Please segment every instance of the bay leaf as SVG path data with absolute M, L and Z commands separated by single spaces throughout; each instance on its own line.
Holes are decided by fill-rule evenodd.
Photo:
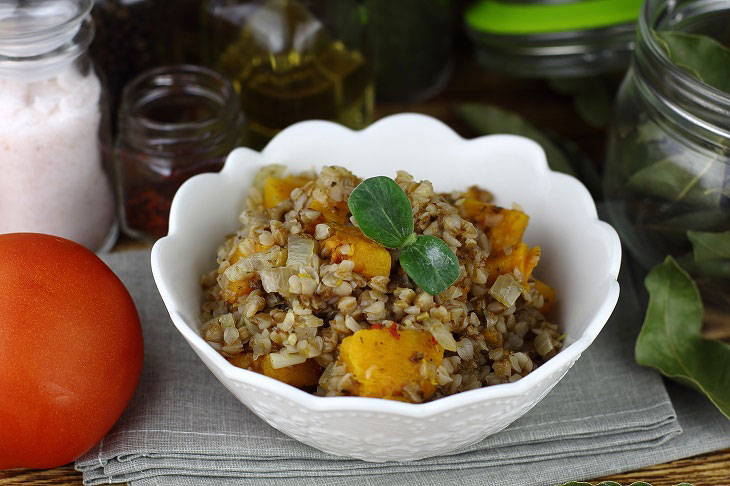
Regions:
M 502 133 L 507 134 L 521 135 L 531 139 L 538 143 L 545 151 L 549 166 L 553 170 L 576 176 L 576 172 L 567 156 L 555 142 L 543 132 L 516 113 L 492 105 L 472 103 L 459 104 L 455 109 L 456 113 L 468 124 L 479 133 L 485 135 Z
M 701 261 L 696 261 L 692 253 L 687 253 L 677 258 L 677 263 L 685 270 L 696 279 L 706 281 L 711 280 L 716 287 L 721 288 L 723 281 L 727 287 L 727 282 L 730 282 L 730 260 L 726 259 L 717 259 Z
M 590 125 L 596 128 L 603 128 L 608 124 L 613 110 L 613 101 L 614 93 L 603 76 L 591 76 L 578 78 L 557 78 L 549 79 L 548 83 L 552 89 L 562 94 L 572 96 L 574 107 L 580 116 Z
M 701 335 L 702 317 L 702 302 L 696 284 L 672 257 L 668 256 L 664 262 L 654 267 L 644 281 L 650 296 L 649 303 L 643 325 L 635 346 L 635 359 L 640 365 L 652 367 L 674 380 L 697 389 L 707 396 L 726 418 L 730 419 L 730 370 L 730 346 L 720 341 L 704 339 Z
M 686 230 L 709 231 L 715 231 L 730 228 L 730 211 L 718 208 L 714 209 L 683 211 L 684 207 L 674 205 L 670 208 L 675 210 L 674 214 L 658 222 L 657 225 L 661 225 L 667 227 L 675 228 L 679 231 L 685 232 Z
M 650 233 L 663 240 L 671 247 L 665 253 L 673 253 L 682 248 L 690 248 L 686 230 L 705 231 L 720 231 L 730 228 L 730 211 L 719 208 L 711 208 L 698 210 L 693 206 L 668 203 L 657 199 L 641 198 L 636 204 L 641 206 L 639 210 L 629 210 L 634 214 L 641 215 L 641 219 L 635 222 L 637 229 Z M 688 269 L 680 262 L 684 269 Z
M 676 203 L 681 201 L 698 206 L 715 207 L 719 205 L 722 189 L 721 185 L 723 178 L 724 164 L 714 159 L 693 157 L 688 153 L 685 157 L 677 156 L 663 159 L 656 162 L 635 172 L 627 181 L 627 186 L 638 193 L 655 196 Z
M 654 35 L 664 49 L 671 60 L 680 67 L 684 69 L 699 80 L 716 89 L 730 94 L 730 49 L 708 36 L 677 31 L 655 31 Z
M 574 106 L 583 119 L 595 128 L 602 128 L 606 126 L 610 120 L 613 108 L 613 95 L 607 87 L 602 84 L 598 84 L 591 90 L 586 90 L 576 93 L 574 100 Z
M 628 178 L 636 172 L 651 165 L 656 162 L 671 157 L 685 157 L 687 150 L 667 134 L 666 130 L 653 121 L 645 119 L 639 115 L 639 120 L 631 127 L 621 127 L 616 131 L 619 135 L 618 140 L 609 140 L 609 148 L 615 144 L 615 153 L 611 158 L 619 158 L 618 170 L 622 177 Z
M 556 142 L 566 155 L 568 159 L 572 161 L 577 173 L 577 178 L 581 180 L 593 197 L 597 200 L 603 200 L 603 186 L 601 177 L 591 160 L 581 151 L 579 147 L 570 141 L 566 140 L 561 140 Z
M 721 259 L 730 259 L 730 231 L 720 232 L 707 232 L 688 230 L 687 235 L 693 246 L 693 252 L 695 261 L 700 262 Z
M 601 179 L 596 168 L 593 163 L 574 143 L 559 138 L 541 130 L 519 115 L 511 111 L 489 104 L 467 103 L 456 106 L 455 111 L 469 126 L 482 135 L 504 133 L 524 136 L 531 139 L 539 144 L 545 152 L 549 167 L 553 170 L 571 175 L 581 180 L 595 199 L 599 200 L 603 199 L 603 193 Z

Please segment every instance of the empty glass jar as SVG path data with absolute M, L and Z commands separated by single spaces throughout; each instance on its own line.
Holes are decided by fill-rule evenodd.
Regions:
M 631 67 L 619 91 L 614 120 L 609 134 L 604 186 L 609 211 L 626 247 L 647 269 L 672 254 L 693 276 L 700 287 L 706 307 L 717 303 L 730 310 L 730 263 L 727 259 L 707 260 L 693 258 L 691 231 L 720 233 L 730 230 L 730 95 L 707 85 L 673 62 L 655 36 L 654 31 L 674 30 L 708 35 L 726 45 L 730 31 L 730 4 L 708 0 L 683 1 L 647 0 L 642 7 L 637 38 L 637 46 Z
M 154 240 L 167 234 L 169 212 L 173 196 L 182 183 L 193 175 L 220 170 L 228 154 L 240 144 L 243 119 L 237 95 L 230 82 L 214 71 L 193 65 L 173 65 L 155 69 L 141 74 L 125 87 L 120 108 L 118 125 L 119 129 L 115 150 L 115 164 L 123 232 L 135 238 Z

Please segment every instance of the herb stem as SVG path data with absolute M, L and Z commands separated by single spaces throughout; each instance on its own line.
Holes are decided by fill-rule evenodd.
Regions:
M 402 249 L 403 249 L 410 246 L 416 242 L 417 238 L 417 234 L 415 233 L 416 232 L 412 233 L 408 236 L 400 247 Z

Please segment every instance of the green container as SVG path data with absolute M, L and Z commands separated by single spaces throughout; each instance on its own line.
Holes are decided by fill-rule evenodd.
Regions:
M 489 69 L 511 75 L 527 77 L 581 77 L 622 70 L 627 67 L 633 47 L 636 23 L 642 0 L 481 0 L 469 7 L 465 13 L 466 31 L 475 44 L 478 61 Z

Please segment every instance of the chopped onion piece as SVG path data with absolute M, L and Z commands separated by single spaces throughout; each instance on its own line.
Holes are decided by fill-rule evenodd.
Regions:
M 495 299 L 505 306 L 510 307 L 513 305 L 522 293 L 522 287 L 518 281 L 510 274 L 504 274 L 499 276 L 498 276 L 491 288 L 489 290 L 489 294 Z
M 540 356 L 544 356 L 551 352 L 554 348 L 551 337 L 549 332 L 541 332 L 537 334 L 534 340 L 535 349 Z
M 294 269 L 287 267 L 280 267 L 276 268 L 272 268 L 259 271 L 259 276 L 260 276 L 263 289 L 268 293 L 276 292 L 284 296 L 289 295 L 289 279 L 292 275 L 296 275 L 296 271 Z
M 286 171 L 286 166 L 279 164 L 271 164 L 263 167 L 259 170 L 255 176 L 253 184 L 254 188 L 263 189 L 265 181 L 269 177 L 274 177 L 278 178 L 283 176 Z
M 279 352 L 269 354 L 270 363 L 273 369 L 278 369 L 303 363 L 305 362 L 307 358 L 297 353 L 285 353 Z
M 242 259 L 230 266 L 224 271 L 224 275 L 231 281 L 234 282 L 242 280 L 248 277 L 252 272 L 259 271 L 272 267 L 269 261 L 270 256 L 270 252 L 259 252 Z
M 287 245 L 288 255 L 287 257 L 286 266 L 297 270 L 309 268 L 313 267 L 313 258 L 315 254 L 315 241 L 311 238 L 298 235 L 289 235 Z
M 457 344 L 450 330 L 441 322 L 435 319 L 429 319 L 428 328 L 434 338 L 445 350 L 452 351 L 457 351 Z

